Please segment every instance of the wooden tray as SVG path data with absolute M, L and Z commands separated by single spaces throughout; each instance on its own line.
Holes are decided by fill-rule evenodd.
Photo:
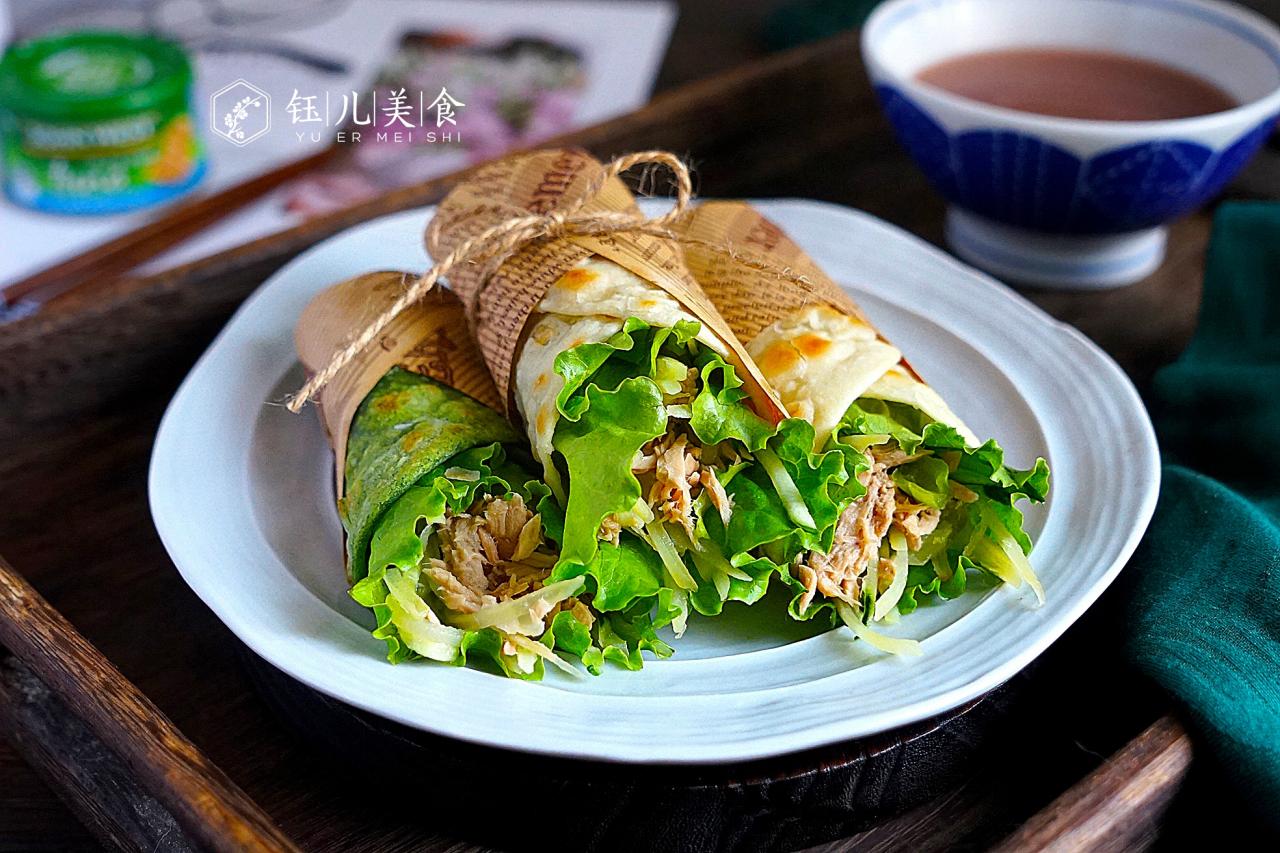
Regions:
M 291 840 L 307 850 L 443 849 L 459 839 L 537 845 L 551 835 L 568 847 L 612 844 L 664 820 L 648 806 L 661 790 L 682 819 L 662 840 L 664 847 L 781 847 L 841 838 L 840 846 L 933 849 L 1011 839 L 1022 849 L 1055 839 L 1069 845 L 1142 842 L 1182 777 L 1189 755 L 1186 738 L 1158 696 L 1148 693 L 1117 660 L 1113 592 L 1008 689 L 961 715 L 869 741 L 753 766 L 685 774 L 658 768 L 631 777 L 615 768 L 561 767 L 410 735 L 318 697 L 259 665 L 243 667 L 241 647 L 184 586 L 157 541 L 146 506 L 145 469 L 158 417 L 178 381 L 238 303 L 271 272 L 311 244 L 367 218 L 438 200 L 457 179 L 455 175 L 407 189 L 162 275 L 118 281 L 105 296 L 63 298 L 33 317 L 0 329 L 0 432 L 7 450 L 0 462 L 0 549 L 118 668 L 102 678 L 151 702 L 129 705 L 140 726 L 101 708 L 102 686 L 56 643 L 27 644 L 16 604 L 0 611 L 1 640 L 19 662 L 53 690 L 123 762 L 123 771 L 167 809 L 194 845 L 233 846 L 232 835 L 209 833 L 204 812 L 239 815 L 234 825 L 256 827 L 263 850 Z M 858 206 L 936 241 L 941 233 L 942 205 L 894 142 L 875 105 L 850 34 L 671 92 L 638 112 L 566 137 L 603 157 L 641 148 L 667 148 L 690 156 L 705 196 L 802 196 Z M 1194 326 L 1208 219 L 1199 214 L 1173 226 L 1168 261 L 1152 278 L 1124 290 L 1093 294 L 1027 294 L 1053 314 L 1075 324 L 1109 350 L 1140 384 L 1182 349 Z M 585 789 L 610 793 L 616 812 L 596 812 L 601 834 L 563 834 L 560 823 L 537 822 L 534 836 L 505 836 L 502 825 L 516 823 L 500 806 L 513 787 L 529 792 L 558 789 L 557 805 L 569 810 Z M 31 692 L 29 674 L 8 677 L 8 720 L 27 720 L 15 745 L 51 775 L 82 817 L 97 794 L 65 782 L 86 775 L 51 743 L 53 728 L 32 723 L 54 713 L 17 700 Z M 382 776 L 391 764 L 431 774 L 447 764 L 472 774 L 474 795 L 435 806 L 419 790 L 447 790 L 452 779 Z M 166 762 L 183 732 L 189 740 L 202 787 L 174 786 Z M 1074 712 L 1085 685 L 1127 698 L 1102 716 Z M 128 835 L 105 818 L 91 822 L 100 836 L 117 840 Z M 522 769 L 518 777 L 483 778 L 489 766 Z
M 1008 686 L 943 717 L 860 740 L 763 761 L 717 766 L 638 766 L 555 759 L 460 743 L 388 722 L 321 695 L 246 654 L 258 690 L 284 720 L 305 720 L 299 729 L 306 741 L 338 758 L 361 778 L 379 776 L 392 785 L 422 788 L 424 767 L 448 783 L 425 786 L 442 827 L 455 835 L 503 849 L 526 849 L 534 843 L 524 822 L 477 820 L 476 793 L 492 787 L 495 779 L 525 780 L 556 806 L 555 825 L 566 849 L 611 851 L 796 849 L 852 835 L 943 795 L 966 779 L 968 769 L 1010 708 L 1012 689 Z

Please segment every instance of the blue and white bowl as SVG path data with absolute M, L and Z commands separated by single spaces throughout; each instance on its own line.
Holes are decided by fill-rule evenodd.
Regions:
M 1153 271 L 1163 258 L 1167 223 L 1197 208 L 1220 191 L 1270 134 L 1280 109 L 1280 31 L 1263 17 L 1231 4 L 1201 0 L 889 0 L 872 15 L 862 33 L 863 57 L 885 112 L 899 138 L 933 185 L 950 201 L 946 236 L 955 253 L 995 274 L 1022 283 L 1075 288 L 1110 287 L 1134 282 Z M 1177 120 L 1122 122 L 1051 117 L 992 106 L 916 81 L 916 74 L 935 63 L 964 54 L 1016 47 L 1045 47 L 1102 50 L 1155 61 L 1190 72 L 1219 86 L 1241 104 L 1227 111 Z

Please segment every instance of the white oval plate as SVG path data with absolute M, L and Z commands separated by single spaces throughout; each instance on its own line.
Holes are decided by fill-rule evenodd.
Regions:
M 1053 320 L 1012 292 L 916 238 L 861 212 L 808 200 L 756 202 L 850 292 L 978 434 L 999 438 L 1012 465 L 1027 466 L 1040 454 L 1050 459 L 1054 483 L 1048 504 L 1028 510 L 1028 528 L 1038 543 L 1032 557 L 1048 597 L 1038 609 L 1028 593 L 1003 588 L 918 610 L 888 632 L 923 640 L 923 657 L 901 660 L 877 653 L 842 629 L 819 634 L 783 618 L 780 601 L 731 607 L 717 620 L 693 619 L 672 660 L 648 661 L 640 673 L 611 668 L 599 677 L 572 678 L 552 671 L 542 683 L 517 682 L 479 671 L 424 662 L 391 667 L 383 658 L 383 644 L 369 636 L 370 615 L 345 595 L 340 526 L 332 505 L 331 455 L 314 412 L 292 416 L 277 402 L 301 382 L 291 331 L 303 307 L 316 292 L 351 275 L 378 269 L 423 270 L 427 264 L 421 239 L 429 208 L 376 219 L 319 244 L 278 271 L 243 305 L 184 381 L 161 422 L 148 482 L 154 521 L 173 561 L 194 591 L 247 646 L 285 673 L 338 700 L 422 730 L 495 746 L 555 755 L 625 762 L 727 762 L 761 758 L 863 736 L 940 714 L 996 687 L 1034 659 L 1094 602 L 1131 555 L 1153 512 L 1160 472 L 1153 430 L 1135 390 L 1114 362 L 1074 329 Z

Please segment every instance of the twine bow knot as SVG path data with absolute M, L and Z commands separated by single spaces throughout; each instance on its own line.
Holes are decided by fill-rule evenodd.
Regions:
M 286 408 L 295 413 L 361 352 L 379 337 L 398 315 L 425 297 L 443 277 L 462 263 L 487 264 L 495 268 L 530 242 L 623 232 L 643 233 L 675 240 L 669 226 L 686 213 L 693 194 L 689 170 L 681 160 L 669 151 L 650 150 L 626 155 L 613 159 L 580 197 L 564 207 L 537 214 L 517 212 L 511 217 L 462 242 L 409 285 L 396 301 L 341 349 L 286 402 Z M 609 211 L 584 212 L 583 208 L 600 193 L 606 182 L 641 164 L 665 167 L 671 172 L 676 190 L 675 205 L 660 216 L 649 218 L 635 212 Z

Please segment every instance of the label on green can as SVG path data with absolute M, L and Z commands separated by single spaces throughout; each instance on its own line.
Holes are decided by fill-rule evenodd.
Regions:
M 134 209 L 173 198 L 194 186 L 204 173 L 203 153 L 190 112 L 191 68 L 185 53 L 174 43 L 155 38 L 114 33 L 87 32 L 36 40 L 11 48 L 0 63 L 0 148 L 3 158 L 5 192 L 15 203 L 39 210 L 64 213 L 108 213 Z

